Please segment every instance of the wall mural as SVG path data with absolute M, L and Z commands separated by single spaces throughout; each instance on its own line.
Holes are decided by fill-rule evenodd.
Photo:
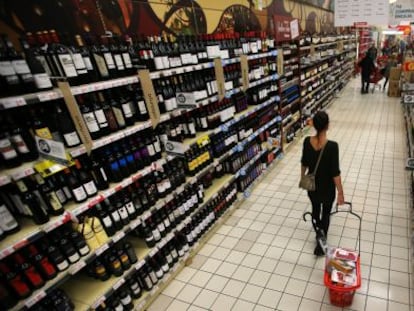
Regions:
M 284 0 L 262 1 L 268 6 L 257 8 L 258 1 L 250 0 L 158 0 L 154 2 L 147 0 L 57 0 L 53 1 L 35 0 L 1 0 L 0 5 L 0 21 L 9 27 L 18 37 L 28 31 L 33 32 L 54 29 L 59 33 L 81 34 L 87 32 L 100 34 L 109 31 L 120 34 L 135 34 L 150 35 L 164 33 L 193 35 L 198 34 L 220 32 L 236 32 L 265 30 L 269 33 L 273 33 L 273 25 L 272 18 L 274 14 L 298 18 L 300 22 L 301 29 L 311 32 L 333 32 L 333 13 L 329 11 L 305 4 L 303 0 L 299 2 Z M 326 8 L 333 1 L 326 0 L 305 0 Z

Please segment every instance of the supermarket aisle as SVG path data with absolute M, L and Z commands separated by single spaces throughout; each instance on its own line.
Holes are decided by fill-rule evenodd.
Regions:
M 190 265 L 177 276 L 151 306 L 149 310 L 239 310 L 340 310 L 329 303 L 329 294 L 323 283 L 324 259 L 313 257 L 314 237 L 310 222 L 306 223 L 301 219 L 303 212 L 310 209 L 306 194 L 297 187 L 299 178 L 301 141 L 289 149 L 284 159 L 263 179 L 250 196 L 206 244 Z M 359 95 L 359 79 L 354 79 L 348 86 L 328 111 L 331 118 L 331 128 L 327 136 L 339 142 L 345 199 L 353 202 L 355 211 L 363 216 L 361 256 L 362 286 L 355 296 L 351 310 L 400 311 L 410 310 L 410 291 L 411 277 L 409 253 L 409 193 L 404 167 L 406 157 L 405 132 L 399 100 L 377 91 L 373 94 Z M 348 213 L 333 217 L 328 242 L 333 245 L 354 247 L 357 223 Z

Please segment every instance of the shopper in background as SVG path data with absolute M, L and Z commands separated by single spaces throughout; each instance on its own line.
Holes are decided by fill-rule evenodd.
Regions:
M 371 56 L 371 54 L 367 52 L 365 56 L 358 64 L 358 65 L 361 69 L 361 94 L 367 94 L 369 90 L 370 76 L 373 71 L 375 68 L 374 60 Z
M 391 68 L 398 66 L 397 65 L 396 55 L 391 55 L 383 69 L 383 75 L 385 79 L 385 81 L 383 85 L 383 91 L 385 91 L 385 89 L 389 80 Z
M 318 160 L 319 154 L 323 150 L 319 165 L 315 175 L 316 187 L 316 191 L 307 191 L 312 205 L 312 216 L 316 223 L 316 226 L 323 231 L 326 237 L 327 236 L 330 220 L 330 213 L 336 196 L 335 189 L 338 192 L 337 201 L 338 206 L 344 204 L 344 198 L 339 165 L 339 148 L 336 142 L 328 140 L 327 136 L 327 132 L 329 125 L 329 117 L 327 113 L 323 111 L 318 111 L 313 118 L 313 125 L 317 133 L 313 136 L 306 137 L 303 144 L 303 149 L 301 163 L 301 174 L 305 174 L 309 172 L 313 172 Z M 313 254 L 320 256 L 325 254 L 318 242 Z
M 377 57 L 378 53 L 377 49 L 374 43 L 373 43 L 368 50 L 367 53 L 371 58 L 371 59 L 375 61 Z

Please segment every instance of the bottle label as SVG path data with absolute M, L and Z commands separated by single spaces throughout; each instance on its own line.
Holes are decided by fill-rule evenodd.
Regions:
M 53 139 L 52 135 L 48 127 L 43 127 L 45 128 L 40 128 L 35 130 L 35 134 L 40 137 L 48 139 Z
M 151 289 L 153 285 L 151 278 L 148 276 L 147 275 L 144 279 L 144 280 L 146 284 L 147 288 Z
M 117 55 L 114 55 L 114 58 L 116 66 L 118 70 L 124 70 L 125 68 L 122 58 L 123 57 L 119 54 L 115 54 Z
M 40 63 L 46 72 L 48 76 L 48 77 L 53 75 L 48 63 L 46 59 L 43 55 L 39 55 L 37 56 L 36 57 L 36 58 Z
M 73 61 L 75 67 L 78 72 L 86 69 L 86 64 L 85 66 L 84 60 L 81 54 L 79 53 L 75 53 L 71 55 L 73 56 L 72 57 Z
M 107 120 L 103 111 L 103 109 L 99 109 L 94 111 L 95 116 L 98 123 L 101 128 L 104 128 L 108 126 L 108 124 Z
M 164 232 L 165 231 L 165 227 L 163 223 L 164 222 L 160 222 L 157 227 L 160 232 Z
M 127 305 L 131 303 L 132 301 L 131 297 L 129 296 L 131 295 L 127 295 L 125 298 L 121 299 L 121 303 L 124 305 Z
M 47 73 L 38 73 L 40 74 L 35 74 L 33 75 L 34 81 L 35 84 L 37 89 L 47 89 L 52 87 L 52 83 Z
M 127 102 L 123 104 L 122 105 L 122 109 L 126 118 L 131 118 L 132 116 L 131 104 L 132 104 L 131 102 Z
M 30 72 L 30 70 L 27 64 L 26 60 L 13 60 L 12 63 L 12 65 L 14 69 L 17 74 L 29 74 Z
M 78 201 L 82 201 L 87 198 L 87 195 L 83 187 L 81 186 L 77 187 L 79 188 L 75 188 L 71 191 L 73 191 L 73 194 L 77 202 Z
M 83 256 L 84 256 L 89 253 L 90 249 L 89 249 L 88 245 L 86 245 L 83 247 L 78 249 L 80 254 Z
M 171 252 L 172 256 L 175 258 L 179 257 L 178 256 L 177 252 L 175 248 L 173 248 Z
M 86 112 L 88 113 L 83 113 L 83 116 L 86 123 L 89 131 L 91 132 L 89 133 L 95 133 L 99 131 L 99 127 L 97 121 L 93 112 Z
M 97 189 L 95 184 L 93 180 L 92 180 L 88 182 L 83 185 L 89 197 L 90 196 L 91 196 L 95 194 L 96 192 L 97 194 Z
M 80 140 L 78 135 L 76 131 L 73 131 L 73 132 L 65 134 L 63 136 L 67 145 L 67 146 L 71 147 L 80 144 Z
M 152 143 L 151 143 L 147 145 L 148 152 L 150 156 L 154 156 L 155 154 L 154 145 L 153 147 Z
M 111 213 L 113 214 L 111 214 L 114 221 L 116 222 L 120 221 L 120 216 L 118 212 L 118 210 L 115 211 Z
M 58 189 L 57 191 L 56 189 L 56 194 L 58 199 L 61 204 L 64 204 L 67 200 L 66 196 L 65 195 L 63 190 L 62 189 Z
M 163 61 L 162 57 L 158 56 L 154 58 L 155 67 L 157 70 L 161 70 L 165 68 L 164 67 L 163 64 L 164 66 L 162 59 Z
M 65 187 L 64 185 L 63 190 L 67 199 L 70 200 L 72 197 L 72 195 L 68 187 L 66 185 Z
M 77 72 L 71 57 L 69 54 L 59 54 L 58 57 L 64 71 L 65 76 L 68 77 L 75 77 L 77 76 Z
M 161 239 L 161 235 L 158 229 L 156 227 L 153 231 L 152 229 L 152 233 L 153 235 L 155 240 L 157 241 Z
M 163 277 L 163 272 L 160 268 L 160 270 L 157 270 L 155 273 L 157 277 L 158 279 L 159 277 L 159 279 Z
M 48 200 L 52 208 L 56 211 L 60 211 L 62 208 L 62 206 L 55 192 L 51 191 L 53 192 L 51 192 L 47 194 Z
M 141 115 L 142 114 L 147 114 L 147 110 L 145 102 L 142 100 L 140 101 L 138 101 L 138 107 Z
M 124 205 L 123 207 L 119 208 L 118 211 L 121 218 L 121 219 L 125 220 L 123 219 L 128 219 L 128 213 L 126 208 L 125 207 Z
M 65 260 L 61 262 L 56 264 L 56 268 L 57 267 L 59 271 L 62 271 L 68 268 L 69 264 L 67 260 Z
M 113 224 L 112 225 L 112 221 L 110 217 L 111 216 L 107 216 L 103 218 L 102 221 L 104 225 L 105 228 L 111 228 Z
M 166 259 L 169 264 L 171 264 L 173 261 L 172 256 L 173 255 L 170 254 L 166 255 Z
M 25 142 L 20 134 L 17 134 L 10 137 L 10 140 L 17 149 L 19 153 L 24 154 L 29 153 L 30 151 L 27 146 Z
M 122 58 L 126 68 L 132 68 L 132 64 L 131 59 L 129 53 L 124 52 L 123 54 L 122 52 Z
M 118 107 L 113 107 L 113 111 L 117 122 L 120 127 L 126 126 L 125 125 L 125 120 L 123 115 L 121 109 L 117 108 Z
M 2 76 L 6 76 L 15 75 L 16 73 L 14 68 L 13 67 L 12 63 L 9 61 L 0 61 L 0 75 Z
M 93 54 L 93 56 L 97 65 L 98 70 L 101 76 L 104 77 L 104 78 L 109 76 L 108 68 L 105 62 L 105 59 L 101 56 L 97 54 Z
M 69 261 L 72 263 L 73 263 L 79 260 L 80 257 L 78 253 L 76 251 L 73 255 L 69 256 L 68 257 Z
M 128 212 L 128 214 L 132 215 L 133 214 L 135 213 L 135 207 L 133 203 L 131 202 L 130 202 L 125 205 L 125 206 Z
M 2 230 L 7 232 L 8 231 L 12 230 L 18 226 L 18 224 L 10 212 L 7 208 L 5 204 L 4 204 L 0 206 L 0 227 Z
M 15 149 L 13 147 L 9 139 L 5 138 L 6 139 L 0 139 L 0 153 L 2 154 L 3 158 L 7 160 L 12 159 L 17 157 L 17 153 Z
M 89 56 L 84 56 L 83 59 L 83 61 L 88 71 L 89 71 L 93 70 L 93 66 L 91 60 Z
M 115 69 L 116 67 L 114 61 L 114 60 L 111 53 L 104 53 L 104 58 L 108 69 Z

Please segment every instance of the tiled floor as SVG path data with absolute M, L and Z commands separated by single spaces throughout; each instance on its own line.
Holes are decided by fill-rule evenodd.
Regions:
M 310 222 L 304 222 L 301 218 L 303 212 L 310 209 L 307 195 L 297 187 L 299 178 L 301 141 L 289 149 L 285 156 L 254 190 L 252 194 L 214 235 L 194 258 L 193 263 L 181 272 L 155 301 L 149 310 L 159 311 L 206 310 L 257 310 L 307 310 L 341 310 L 330 304 L 328 291 L 323 283 L 324 258 L 315 258 L 313 251 L 315 244 Z M 377 90 L 374 94 L 360 95 L 357 79 L 352 81 L 328 111 L 331 118 L 329 137 L 339 142 L 342 175 L 346 200 L 354 203 L 354 210 L 362 216 L 361 256 L 362 285 L 355 295 L 350 310 L 401 311 L 412 310 L 413 300 L 411 295 L 412 279 L 410 249 L 409 194 L 407 178 L 404 168 L 406 153 L 405 131 L 401 109 L 398 99 L 388 97 Z M 333 217 L 328 242 L 333 245 L 354 247 L 357 235 L 358 222 L 350 214 L 338 214 Z

